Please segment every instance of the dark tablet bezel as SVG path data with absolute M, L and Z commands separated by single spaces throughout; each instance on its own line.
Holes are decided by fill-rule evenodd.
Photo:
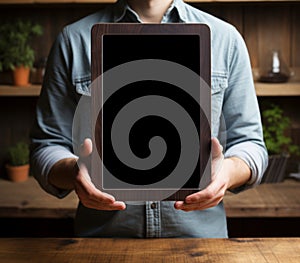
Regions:
M 206 187 L 210 181 L 211 172 L 210 141 L 211 137 L 210 122 L 210 110 L 206 117 L 209 127 L 200 127 L 200 157 L 200 170 L 202 176 L 199 187 L 185 189 L 181 188 L 170 195 L 166 196 L 171 190 L 157 189 L 113 189 L 106 191 L 102 185 L 102 176 L 93 172 L 102 170 L 101 162 L 99 162 L 99 155 L 96 149 L 101 146 L 95 138 L 95 130 L 98 129 L 100 124 L 97 122 L 99 111 L 99 104 L 102 104 L 101 97 L 102 99 L 102 87 L 98 80 L 103 73 L 102 66 L 102 53 L 103 49 L 102 42 L 102 36 L 112 34 L 127 35 L 140 34 L 155 35 L 159 34 L 164 35 L 198 35 L 200 42 L 199 62 L 200 66 L 199 79 L 199 88 L 203 83 L 209 87 L 211 86 L 211 63 L 210 40 L 210 31 L 208 26 L 204 24 L 149 24 L 115 23 L 100 23 L 94 25 L 92 29 L 91 61 L 92 87 L 91 85 L 92 107 L 92 140 L 95 146 L 92 154 L 91 165 L 91 178 L 96 187 L 113 195 L 117 200 L 128 201 L 183 200 L 188 195 L 196 192 Z M 207 107 L 210 108 L 211 102 L 206 100 Z M 203 89 L 207 98 L 207 89 Z M 181 48 L 188 48 L 189 43 L 186 43 L 186 46 Z

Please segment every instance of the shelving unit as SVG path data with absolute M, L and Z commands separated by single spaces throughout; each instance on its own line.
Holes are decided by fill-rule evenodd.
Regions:
M 39 85 L 32 85 L 28 87 L 18 87 L 6 85 L 2 85 L 1 87 L 0 85 L 0 96 L 21 96 L 19 97 L 26 96 L 39 96 L 41 88 L 41 86 Z
M 290 82 L 286 83 L 273 84 L 261 83 L 255 83 L 256 92 L 257 96 L 261 97 L 266 96 L 300 96 L 300 82 Z M 39 85 L 33 85 L 29 87 L 18 87 L 6 85 L 0 85 L 0 97 L 3 96 L 39 96 L 41 88 L 41 86 Z
M 259 98 L 259 102 L 270 101 L 282 104 L 287 114 L 292 117 L 293 125 L 291 132 L 296 143 L 300 142 L 300 118 L 297 113 L 300 101 L 300 58 L 299 53 L 300 33 L 300 22 L 299 18 L 300 0 L 184 0 L 195 7 L 220 18 L 234 25 L 241 33 L 247 45 L 255 79 L 257 79 L 256 71 L 268 57 L 269 48 L 279 50 L 283 61 L 294 72 L 288 83 L 277 84 L 255 83 L 256 93 Z M 98 8 L 104 8 L 106 4 L 116 2 L 116 0 L 0 0 L 0 22 L 7 19 L 22 18 L 30 18 L 34 21 L 40 22 L 45 29 L 44 35 L 33 44 L 38 59 L 47 57 L 53 41 L 63 26 L 94 12 Z M 0 81 L 0 117 L 2 121 L 0 127 L 1 132 L 0 149 L 0 178 L 4 170 L 4 164 L 6 147 L 20 139 L 28 135 L 35 112 L 35 108 L 41 89 L 41 85 L 33 85 L 29 87 L 15 87 L 6 83 L 11 83 L 10 77 L 1 72 Z
M 275 84 L 261 83 L 255 83 L 255 87 L 257 96 L 300 96 L 300 82 L 289 82 L 287 83 L 279 83 Z

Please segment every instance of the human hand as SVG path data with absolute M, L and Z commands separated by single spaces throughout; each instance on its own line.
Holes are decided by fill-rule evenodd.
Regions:
M 82 204 L 86 207 L 99 210 L 124 210 L 126 207 L 125 203 L 123 202 L 116 201 L 112 195 L 105 193 L 96 188 L 91 179 L 87 168 L 85 163 L 84 163 L 87 158 L 91 155 L 92 151 L 92 143 L 90 139 L 85 139 L 81 147 L 80 152 L 80 157 L 78 161 L 78 165 L 79 169 L 75 177 L 74 185 L 75 191 L 79 198 Z
M 229 175 L 228 170 L 224 165 L 224 156 L 222 152 L 223 148 L 219 142 L 216 138 L 212 138 L 212 174 L 211 183 L 204 189 L 198 192 L 193 194 L 186 197 L 184 201 L 179 201 L 175 202 L 174 207 L 177 209 L 185 211 L 202 210 L 213 207 L 219 204 L 223 198 L 228 187 L 229 181 Z

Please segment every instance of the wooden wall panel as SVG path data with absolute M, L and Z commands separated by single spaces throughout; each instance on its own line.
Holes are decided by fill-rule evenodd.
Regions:
M 213 15 L 235 26 L 242 35 L 243 33 L 243 9 L 242 5 L 234 3 L 212 3 L 208 4 L 206 3 L 198 4 L 193 4 L 191 5 L 203 11 Z
M 198 3 L 192 5 L 200 9 L 218 17 L 234 25 L 245 38 L 249 51 L 253 67 L 257 67 L 263 63 L 268 52 L 273 49 L 280 49 L 283 58 L 287 64 L 300 65 L 299 47 L 300 35 L 300 21 L 299 17 L 300 9 L 300 3 L 291 3 L 287 4 L 279 3 L 253 3 L 249 4 L 239 3 Z M 36 40 L 34 44 L 37 60 L 47 56 L 51 46 L 56 36 L 63 26 L 100 9 L 105 7 L 105 4 L 82 4 L 78 5 L 66 4 L 46 4 L 44 5 L 24 5 L 0 6 L 0 22 L 9 19 L 18 17 L 29 18 L 42 24 L 44 28 L 44 35 Z
M 295 68 L 295 67 L 300 68 L 300 15 L 299 17 L 300 11 L 300 5 L 292 5 L 291 10 L 292 25 L 291 36 L 292 45 L 291 48 L 291 66 Z
M 257 8 L 256 6 L 250 6 L 246 8 L 244 8 L 244 39 L 245 39 L 250 57 L 252 68 L 258 68 L 259 66 L 259 61 L 258 40 L 258 30 L 259 26 Z
M 0 97 L 0 155 L 0 175 L 4 174 L 4 164 L 6 160 L 7 152 L 8 147 L 14 143 L 21 140 L 24 141 L 29 141 L 29 131 L 32 124 L 36 105 L 37 97 Z
M 290 65 L 291 49 L 291 20 L 290 7 L 285 5 L 271 5 L 259 4 L 245 8 L 245 38 L 248 46 L 253 68 L 254 67 L 265 68 L 270 66 L 272 51 L 276 50 L 280 52 L 280 56 L 285 64 Z
M 36 52 L 36 60 L 47 57 L 51 47 L 57 35 L 64 26 L 75 21 L 104 7 L 104 4 L 77 5 L 65 4 L 55 4 L 57 5 L 49 4 L 43 5 L 32 5 L 0 6 L 0 22 L 5 21 L 10 21 L 13 19 L 19 18 L 28 19 L 34 22 L 40 23 L 43 27 L 43 35 L 36 38 L 33 43 L 33 47 Z

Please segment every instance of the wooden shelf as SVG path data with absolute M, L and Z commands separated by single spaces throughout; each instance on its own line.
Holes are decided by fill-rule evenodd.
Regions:
M 39 96 L 41 88 L 41 86 L 39 85 L 33 85 L 29 87 L 20 87 L 5 85 L 7 86 L 2 85 L 1 87 L 0 85 L 0 96 Z
M 256 82 L 255 84 L 256 92 L 257 96 L 300 96 L 300 82 L 293 82 L 274 84 L 260 83 Z M 33 85 L 29 87 L 18 87 L 6 85 L 0 85 L 0 97 L 3 96 L 39 96 L 41 88 L 41 86 L 39 85 Z
M 61 200 L 43 191 L 36 180 L 31 175 L 28 180 L 24 182 L 17 183 L 6 180 L 0 179 L 1 194 L 0 199 L 0 218 L 74 218 L 78 202 L 78 198 L 74 191 Z
M 0 5 L 3 4 L 59 4 L 63 4 L 70 3 L 77 4 L 83 3 L 81 4 L 98 3 L 113 3 L 117 1 L 115 0 L 0 0 Z M 185 2 L 194 3 L 218 3 L 234 2 L 238 3 L 249 2 L 282 2 L 282 0 L 185 0 Z M 289 0 L 289 2 L 299 2 L 300 0 Z
M 255 83 L 256 92 L 257 96 L 300 96 L 300 82 L 296 82 L 280 83 L 276 84 L 260 83 L 256 82 L 258 83 Z
M 285 180 L 284 182 L 273 184 L 262 184 L 254 188 L 241 193 L 238 195 L 227 192 L 223 202 L 226 210 L 226 214 L 228 218 L 257 218 L 272 217 L 295 218 L 300 217 L 300 199 L 299 190 L 300 182 L 293 180 Z M 60 200 L 53 196 L 48 194 L 42 190 L 38 183 L 32 176 L 27 181 L 20 183 L 15 183 L 6 180 L 0 179 L 0 187 L 1 191 L 0 200 L 0 217 L 5 218 L 16 218 L 20 217 L 27 218 L 74 218 L 78 203 L 78 198 L 73 190 L 66 198 Z
M 238 195 L 233 193 L 227 192 L 224 198 L 224 206 L 228 217 L 235 218 L 284 218 L 300 218 L 300 199 L 299 190 L 300 182 L 292 179 L 287 179 L 279 183 L 265 183 L 261 184 L 256 187 L 240 193 Z

